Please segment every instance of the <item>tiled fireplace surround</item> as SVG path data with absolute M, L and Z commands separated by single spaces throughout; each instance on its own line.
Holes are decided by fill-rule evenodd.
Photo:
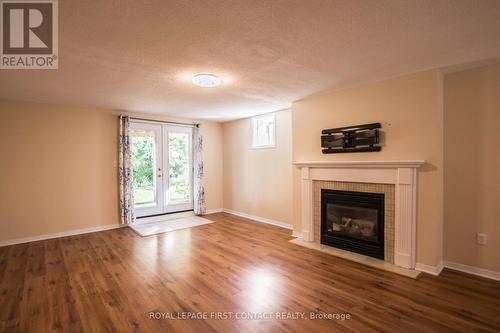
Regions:
M 315 243 L 320 243 L 321 229 L 321 189 L 327 189 L 349 191 L 357 192 L 380 193 L 384 193 L 384 260 L 390 263 L 394 263 L 394 219 L 395 207 L 394 184 L 388 184 L 361 183 L 349 182 L 327 181 L 313 181 L 313 207 L 314 211 L 313 224 L 313 238 Z
M 384 229 L 385 243 L 384 255 L 385 261 L 407 269 L 414 269 L 415 265 L 417 169 L 425 161 L 347 161 L 295 162 L 294 164 L 301 169 L 301 217 L 303 229 L 301 233 L 303 240 L 311 242 L 319 243 L 320 223 L 321 189 L 332 189 L 363 192 L 384 193 L 385 217 L 385 225 Z

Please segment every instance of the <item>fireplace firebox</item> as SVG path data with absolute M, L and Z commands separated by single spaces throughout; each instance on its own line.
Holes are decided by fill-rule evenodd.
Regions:
M 321 189 L 321 243 L 327 245 L 373 257 L 384 260 L 384 194 Z

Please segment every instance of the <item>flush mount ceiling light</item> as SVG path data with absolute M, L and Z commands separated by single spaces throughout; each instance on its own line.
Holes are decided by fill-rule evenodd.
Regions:
M 221 84 L 221 80 L 217 75 L 204 73 L 199 73 L 201 74 L 197 74 L 192 77 L 191 82 L 195 85 L 199 87 L 209 88 L 218 86 Z

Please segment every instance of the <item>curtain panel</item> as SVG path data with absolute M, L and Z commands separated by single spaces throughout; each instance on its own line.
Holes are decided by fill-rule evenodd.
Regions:
M 130 120 L 128 116 L 121 115 L 119 118 L 119 163 L 118 167 L 119 177 L 120 212 L 121 224 L 131 224 L 135 220 L 133 208 L 134 204 L 133 191 L 132 168 L 132 154 L 131 149 L 130 126 Z
M 205 196 L 203 181 L 204 172 L 203 171 L 203 160 L 202 156 L 203 150 L 203 144 L 202 125 L 198 124 L 193 127 L 193 191 L 194 199 L 193 197 L 194 213 L 197 215 L 202 215 L 206 213 Z

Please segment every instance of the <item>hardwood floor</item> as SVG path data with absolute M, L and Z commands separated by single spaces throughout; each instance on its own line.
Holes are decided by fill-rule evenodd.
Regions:
M 216 223 L 156 236 L 142 238 L 128 228 L 5 247 L 0 248 L 0 332 L 38 332 L 53 331 L 76 332 L 289 332 L 395 332 L 500 331 L 500 283 L 448 270 L 443 271 L 440 277 L 425 275 L 417 280 L 378 270 L 288 243 L 291 231 L 222 213 L 206 216 Z M 288 316 L 305 314 L 305 319 L 267 319 L 243 320 L 248 316 L 269 316 L 273 313 Z M 310 319 L 310 312 L 349 315 L 350 319 Z M 208 319 L 155 319 L 150 316 L 189 316 L 197 313 Z M 209 318 L 217 316 L 239 316 L 230 320 Z

